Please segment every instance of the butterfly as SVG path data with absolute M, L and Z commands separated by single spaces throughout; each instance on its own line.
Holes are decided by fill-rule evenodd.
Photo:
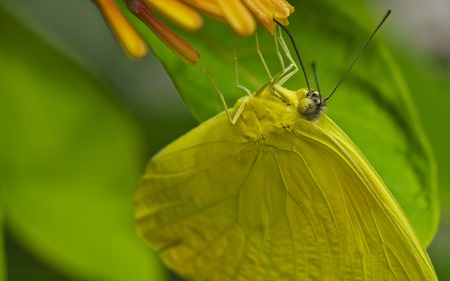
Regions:
M 359 149 L 333 121 L 324 114 L 326 101 L 320 92 L 307 88 L 292 91 L 283 87 L 285 69 L 254 93 L 241 98 L 231 110 L 223 112 L 208 120 L 170 144 L 151 159 L 134 197 L 138 230 L 142 237 L 159 251 L 165 264 L 181 276 L 190 280 L 436 280 L 434 269 L 423 246 L 407 218 L 382 180 Z

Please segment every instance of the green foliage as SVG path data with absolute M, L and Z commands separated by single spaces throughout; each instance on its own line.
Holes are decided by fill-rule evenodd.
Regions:
M 6 280 L 5 258 L 4 241 L 4 225 L 5 211 L 3 190 L 1 184 L 0 186 L 0 281 Z
M 437 64 L 432 57 L 422 57 L 420 64 L 411 62 L 404 50 L 400 50 L 397 55 L 400 60 L 402 65 L 402 69 L 412 93 L 415 102 L 426 132 L 431 144 L 434 149 L 436 159 L 438 163 L 439 195 L 443 210 L 446 215 L 450 215 L 450 175 L 447 171 L 450 166 L 450 149 L 448 149 L 450 141 L 450 132 L 448 122 L 450 119 L 450 112 L 448 109 L 450 102 L 450 92 L 449 73 L 441 72 L 445 65 L 440 60 Z M 447 64 L 447 71 L 450 69 Z
M 131 115 L 114 95 L 120 94 L 106 87 L 85 69 L 45 42 L 39 32 L 30 31 L 2 10 L 0 16 L 0 127 L 3 132 L 0 143 L 0 281 L 5 279 L 5 262 L 11 267 L 27 270 L 27 264 L 11 264 L 3 250 L 4 229 L 27 251 L 48 266 L 75 280 L 162 280 L 160 265 L 135 234 L 131 200 L 135 184 L 143 168 L 144 153 L 142 130 Z M 389 19 L 374 40 L 364 52 L 347 79 L 329 102 L 327 114 L 351 137 L 379 172 L 403 207 L 424 241 L 428 243 L 433 236 L 438 220 L 435 164 L 417 116 L 418 111 L 435 152 L 440 169 L 441 200 L 450 208 L 450 174 L 445 171 L 450 165 L 450 132 L 446 123 L 450 118 L 450 112 L 446 108 L 450 101 L 449 83 L 429 64 L 413 64 L 403 48 L 400 65 L 380 40 L 390 23 Z M 341 2 L 322 0 L 318 1 L 291 1 L 297 9 L 291 19 L 290 27 L 306 64 L 313 60 L 317 63 L 322 93 L 330 92 L 376 24 L 377 19 L 371 20 L 362 4 L 353 2 L 348 6 Z M 185 65 L 164 46 L 137 19 L 130 17 L 152 47 L 153 51 L 164 63 L 186 103 L 197 120 L 203 121 L 223 109 L 216 92 L 205 75 L 193 67 Z M 224 94 L 230 107 L 245 93 L 235 88 L 233 34 L 228 26 L 207 20 L 203 31 L 190 35 L 181 33 L 202 52 L 200 64 L 210 73 Z M 253 91 L 257 90 L 268 78 L 256 53 L 255 38 L 237 38 L 240 83 Z M 167 143 L 187 128 L 174 119 L 143 120 L 153 133 L 146 137 L 145 142 Z M 280 68 L 275 56 L 273 39 L 260 29 L 261 49 L 274 75 Z M 292 89 L 306 86 L 302 74 L 297 74 L 285 85 Z M 410 94 L 418 106 L 417 111 L 412 105 Z M 167 135 L 165 142 L 160 141 L 160 135 Z M 123 8 L 122 0 L 116 2 Z M 440 261 L 443 267 L 449 263 Z
M 425 245 L 430 243 L 437 229 L 439 204 L 437 195 L 436 166 L 430 146 L 425 136 L 412 100 L 410 90 L 399 66 L 392 55 L 377 36 L 365 51 L 346 80 L 328 103 L 328 115 L 344 130 L 363 152 L 384 180 L 406 213 Z M 322 93 L 330 93 L 376 25 L 369 17 L 365 6 L 356 4 L 348 5 L 325 0 L 304 2 L 290 18 L 290 30 L 294 35 L 305 63 L 316 60 L 321 88 Z M 190 42 L 199 49 L 201 56 L 199 65 L 209 72 L 226 98 L 230 106 L 245 93 L 235 88 L 233 36 L 228 26 L 207 21 L 203 30 L 197 34 L 183 35 Z M 210 82 L 203 73 L 190 66 L 184 64 L 156 39 L 143 29 L 145 35 L 154 52 L 163 63 L 188 107 L 199 121 L 203 121 L 223 110 L 223 106 Z M 269 79 L 256 52 L 254 38 L 241 39 L 237 37 L 237 51 L 240 84 L 255 92 Z M 271 67 L 273 75 L 280 69 L 275 52 L 273 38 L 261 31 L 259 37 L 265 59 Z M 305 87 L 303 76 L 299 73 L 286 83 L 287 87 L 293 89 Z
M 0 140 L 1 193 L 0 222 L 3 222 L 3 203 L 6 203 L 6 215 L 7 227 L 14 238 L 41 260 L 73 278 L 88 280 L 149 280 L 162 277 L 159 263 L 155 257 L 138 237 L 135 231 L 131 198 L 141 168 L 142 138 L 135 121 L 113 96 L 113 92 L 85 69 L 52 47 L 4 11 L 0 9 L 0 22 L 2 38 L 0 45 L 0 70 L 0 121 L 3 134 Z M 6 270 L 0 269 L 0 277 Z M 4 261 L 2 250 L 0 261 Z

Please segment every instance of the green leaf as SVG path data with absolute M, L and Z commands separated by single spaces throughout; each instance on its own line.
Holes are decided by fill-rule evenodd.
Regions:
M 51 266 L 73 279 L 92 280 L 162 280 L 163 274 L 157 258 L 136 235 L 132 202 L 132 195 L 142 167 L 143 140 L 135 121 L 115 97 L 113 92 L 85 69 L 44 41 L 0 7 L 0 72 L 0 126 L 3 132 L 0 141 L 0 154 L 1 202 L 6 202 L 6 218 L 9 230 L 20 243 L 32 253 Z M 3 256 L 3 250 L 0 256 L 1 264 Z
M 3 191 L 2 185 L 0 185 L 0 281 L 2 281 L 6 280 L 6 267 L 5 254 L 4 239 L 5 239 L 4 235 L 4 231 L 5 205 Z
M 450 112 L 448 109 L 450 102 L 450 85 L 447 72 L 441 71 L 446 67 L 438 57 L 438 61 L 427 54 L 411 54 L 421 57 L 414 62 L 409 61 L 405 56 L 410 54 L 407 50 L 402 49 L 398 51 L 398 57 L 400 57 L 404 66 L 403 69 L 409 85 L 410 89 L 413 89 L 412 93 L 422 120 L 425 130 L 436 153 L 436 159 L 438 163 L 438 171 L 440 190 L 439 195 L 444 213 L 442 217 L 450 215 L 450 173 L 447 172 L 450 165 L 450 151 L 448 148 L 450 141 L 450 132 L 448 129 L 448 120 L 450 120 Z
M 401 68 L 396 62 L 393 56 L 380 40 L 381 33 L 370 43 L 346 80 L 328 103 L 328 114 L 350 137 L 363 152 L 384 180 L 400 204 L 426 246 L 430 243 L 436 231 L 439 218 L 435 161 L 411 98 L 407 82 L 403 77 Z M 302 2 L 290 20 L 289 29 L 294 35 L 305 63 L 316 60 L 321 89 L 324 94 L 330 93 L 342 76 L 364 42 L 375 28 L 376 22 L 371 20 L 363 3 L 354 3 L 348 4 L 327 0 Z M 162 62 L 173 80 L 183 99 L 197 120 L 204 121 L 224 109 L 217 94 L 207 77 L 200 71 L 191 66 L 185 64 L 173 54 L 141 23 L 130 17 L 150 45 L 154 53 Z M 222 92 L 230 106 L 245 93 L 235 87 L 233 36 L 230 28 L 224 24 L 205 20 L 204 29 L 194 34 L 180 33 L 200 51 L 201 57 L 199 65 L 209 72 Z M 239 83 L 253 91 L 257 90 L 269 79 L 257 54 L 254 38 L 237 39 L 237 55 L 239 63 Z M 260 29 L 259 35 L 261 50 L 273 74 L 281 69 L 277 61 L 273 39 Z M 292 89 L 306 87 L 302 74 L 298 74 L 284 85 Z
M 414 99 L 419 106 L 417 107 L 426 131 L 436 155 L 438 166 L 439 197 L 441 205 L 441 218 L 439 229 L 436 236 L 428 249 L 428 252 L 431 259 L 439 280 L 448 280 L 450 275 L 449 262 L 449 257 L 450 247 L 448 240 L 450 233 L 450 174 L 448 170 L 450 166 L 450 151 L 448 148 L 450 141 L 450 132 L 448 129 L 448 120 L 450 120 L 450 112 L 447 107 L 450 103 L 450 85 L 448 77 L 448 73 L 445 73 L 446 65 L 442 63 L 442 59 L 423 52 L 419 53 L 400 45 L 396 55 L 401 59 L 405 75 L 407 79 L 409 87 L 414 90 L 412 92 Z M 411 55 L 417 59 L 410 61 Z

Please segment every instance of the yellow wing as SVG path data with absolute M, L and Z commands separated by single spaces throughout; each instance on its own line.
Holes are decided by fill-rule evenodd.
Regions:
M 304 119 L 293 117 L 299 113 L 290 108 L 291 102 L 279 101 L 270 93 L 271 98 L 248 98 L 241 118 L 232 126 L 224 113 L 216 116 L 172 143 L 152 159 L 135 196 L 139 232 L 148 242 L 159 250 L 166 265 L 182 276 L 194 280 L 403 280 L 435 280 L 436 276 L 426 253 L 411 225 L 382 181 L 358 149 L 332 121 L 324 115 L 316 125 Z

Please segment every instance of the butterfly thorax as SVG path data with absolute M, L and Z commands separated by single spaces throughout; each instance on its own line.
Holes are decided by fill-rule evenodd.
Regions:
M 268 132 L 268 128 L 279 128 L 290 129 L 297 128 L 300 121 L 306 120 L 311 122 L 317 124 L 326 109 L 325 102 L 322 95 L 316 91 L 310 91 L 306 88 L 292 91 L 275 84 L 272 88 L 268 87 L 263 90 L 258 92 L 251 96 L 247 96 L 240 99 L 234 108 L 236 113 L 242 106 L 243 108 L 236 125 L 244 127 L 240 130 L 249 134 L 251 138 L 263 138 Z

